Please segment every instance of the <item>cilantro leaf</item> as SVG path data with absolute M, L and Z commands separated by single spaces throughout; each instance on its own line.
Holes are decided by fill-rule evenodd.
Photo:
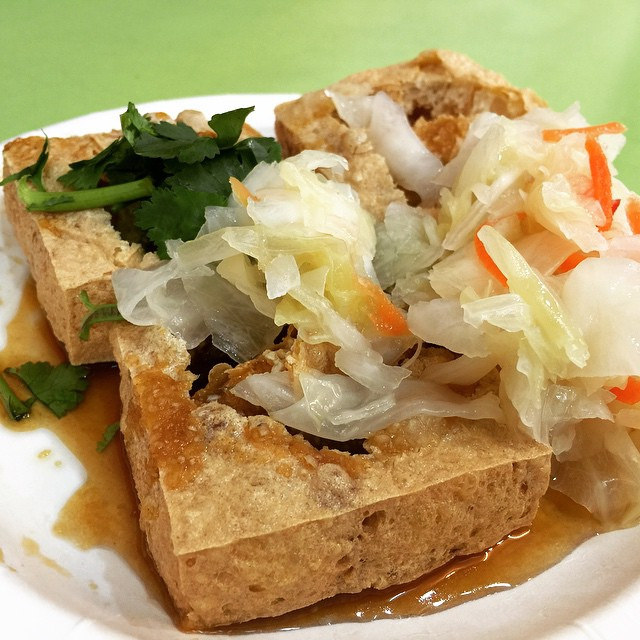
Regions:
M 37 183 L 46 159 L 46 141 L 41 165 L 37 163 L 10 178 L 19 180 L 19 195 L 29 210 L 59 212 L 101 207 L 110 208 L 113 226 L 129 240 L 139 242 L 146 251 L 156 247 L 160 258 L 167 258 L 166 243 L 168 239 L 193 240 L 204 220 L 204 207 L 211 205 L 225 206 L 230 193 L 229 177 L 243 180 L 260 161 L 273 162 L 281 159 L 281 146 L 272 138 L 254 137 L 238 142 L 245 119 L 254 107 L 241 108 L 213 116 L 208 123 L 217 133 L 217 138 L 200 136 L 185 123 L 154 122 L 140 114 L 132 102 L 121 116 L 123 136 L 92 158 L 72 164 L 68 173 L 58 179 L 73 190 L 53 193 L 34 191 L 27 181 L 31 175 Z M 88 315 L 82 329 L 84 337 L 95 322 L 113 320 L 111 309 Z
M 152 124 L 148 119 L 141 115 L 133 103 L 129 101 L 127 111 L 120 116 L 121 127 L 124 137 L 129 143 L 133 147 L 136 139 L 140 133 L 145 132 L 154 135 L 154 129 Z
M 89 340 L 90 330 L 93 325 L 104 322 L 118 322 L 124 320 L 115 303 L 109 303 L 96 305 L 91 302 L 86 290 L 82 290 L 79 295 L 80 299 L 83 304 L 90 312 L 83 319 L 79 335 L 80 339 L 85 341 Z
M 281 152 L 280 146 L 273 138 L 251 138 L 242 141 L 230 149 L 223 150 L 219 156 L 193 165 L 179 165 L 174 175 L 167 178 L 165 184 L 172 188 L 179 186 L 196 191 L 203 191 L 221 194 L 228 197 L 231 191 L 228 178 L 235 177 L 242 181 L 259 161 L 271 162 L 280 160 Z
M 101 440 L 97 442 L 96 449 L 99 452 L 103 452 L 111 442 L 119 431 L 120 429 L 120 422 L 115 422 L 108 425 L 105 429 L 102 436 Z
M 252 161 L 256 164 L 262 161 L 269 163 L 278 162 L 282 159 L 282 150 L 280 145 L 274 138 L 268 137 L 254 137 L 245 139 L 237 144 L 234 149 L 239 152 L 250 151 L 253 157 Z
M 172 176 L 168 177 L 165 182 L 166 186 L 171 188 L 180 187 L 196 191 L 214 193 L 218 193 L 228 197 L 230 192 L 229 179 L 229 174 L 226 174 L 223 169 L 216 170 L 222 160 L 223 156 L 218 156 L 217 158 L 194 164 L 183 166 Z
M 5 371 L 18 377 L 29 389 L 33 395 L 59 418 L 64 416 L 81 402 L 88 384 L 87 377 L 90 369 L 83 366 L 76 366 L 64 363 L 54 367 L 47 362 L 28 362 L 17 368 L 7 368 Z
M 13 181 L 18 180 L 24 177 L 29 177 L 41 192 L 45 190 L 42 181 L 42 173 L 45 165 L 48 159 L 48 153 L 49 141 L 47 136 L 45 136 L 43 147 L 35 163 L 26 167 L 19 171 L 6 177 L 0 182 L 0 186 L 3 186 Z
M 24 402 L 18 398 L 18 397 L 9 386 L 3 376 L 0 375 L 0 399 L 9 417 L 15 421 L 19 421 L 29 416 L 30 408 L 35 400 L 35 398 L 31 398 Z
M 167 260 L 166 240 L 179 238 L 185 240 L 189 240 L 195 238 L 205 219 L 204 214 L 205 207 L 215 205 L 222 206 L 226 204 L 227 198 L 219 194 L 213 193 L 193 191 L 176 185 L 173 189 L 160 188 L 154 190 L 149 201 L 143 202 L 134 214 L 136 225 L 142 229 L 146 230 L 149 238 L 156 246 L 159 257 Z
M 208 124 L 217 135 L 216 140 L 219 147 L 222 149 L 230 148 L 237 142 L 242 130 L 243 125 L 249 113 L 253 111 L 254 107 L 236 109 L 225 113 L 213 115 Z
M 83 190 L 97 187 L 107 170 L 111 167 L 124 165 L 128 161 L 132 161 L 135 155 L 131 146 L 125 138 L 119 138 L 112 143 L 92 158 L 76 162 L 70 164 L 70 171 L 58 178 L 59 182 L 67 186 Z
M 172 124 L 168 122 L 162 122 L 152 125 L 155 135 L 143 130 L 133 144 L 134 151 L 141 156 L 153 158 L 171 159 L 175 158 L 183 163 L 191 163 L 200 162 L 206 158 L 211 158 L 219 153 L 219 148 L 215 139 L 207 137 L 201 137 L 190 127 L 183 123 Z
M 70 164 L 70 171 L 57 179 L 63 184 L 81 190 L 95 188 L 106 178 L 108 183 L 112 185 L 132 181 L 146 177 L 156 177 L 161 167 L 152 161 L 138 156 L 134 150 L 133 144 L 142 131 L 154 134 L 154 129 L 152 123 L 138 112 L 133 104 L 129 103 L 127 111 L 120 116 L 123 133 L 123 137 L 116 140 L 92 158 L 75 162 Z

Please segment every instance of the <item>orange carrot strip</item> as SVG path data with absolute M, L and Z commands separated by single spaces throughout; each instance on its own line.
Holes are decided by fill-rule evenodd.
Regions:
M 482 265 L 489 273 L 493 277 L 500 282 L 503 286 L 507 287 L 507 279 L 489 255 L 481 240 L 478 238 L 477 231 L 474 240 L 474 245 L 476 253 Z M 487 224 L 485 222 L 478 230 Z
M 583 133 L 591 137 L 596 137 L 602 134 L 612 134 L 623 133 L 627 130 L 624 125 L 618 122 L 610 122 L 604 124 L 585 127 L 561 129 L 547 129 L 542 131 L 543 140 L 547 142 L 557 142 L 563 137 L 575 133 Z
M 567 257 L 565 261 L 559 265 L 555 271 L 554 270 L 554 275 L 559 275 L 567 272 L 573 269 L 581 262 L 590 255 L 579 250 Z
M 589 156 L 589 161 L 593 184 L 593 188 L 594 196 L 600 204 L 605 216 L 605 222 L 598 228 L 602 231 L 608 230 L 611 226 L 613 214 L 613 204 L 611 190 L 611 174 L 608 165 L 607 159 L 601 146 L 593 137 L 586 137 L 585 146 Z
M 380 287 L 369 280 L 363 278 L 359 278 L 359 282 L 366 292 L 369 297 L 372 308 L 369 314 L 371 320 L 380 334 L 387 336 L 398 336 L 407 335 L 409 331 L 406 319 L 400 310 L 389 300 Z
M 640 377 L 629 377 L 626 385 L 624 388 L 616 387 L 609 390 L 615 394 L 617 399 L 622 402 L 628 404 L 635 404 L 640 401 Z
M 632 198 L 627 204 L 626 211 L 628 221 L 632 231 L 635 234 L 640 234 L 640 199 L 636 198 Z

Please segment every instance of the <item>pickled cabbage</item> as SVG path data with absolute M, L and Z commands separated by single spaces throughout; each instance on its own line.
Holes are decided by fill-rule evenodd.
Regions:
M 513 120 L 492 114 L 482 114 L 473 122 L 456 158 L 435 179 L 441 184 L 439 222 L 444 254 L 429 270 L 429 283 L 437 298 L 414 301 L 408 308 L 409 327 L 422 340 L 451 349 L 460 356 L 451 361 L 434 365 L 428 377 L 444 384 L 477 379 L 493 364 L 498 366 L 501 404 L 508 421 L 554 449 L 554 486 L 588 508 L 603 521 L 613 525 L 635 523 L 640 517 L 640 459 L 631 430 L 640 428 L 640 396 L 619 400 L 620 389 L 640 374 L 640 245 L 625 214 L 626 205 L 634 196 L 616 178 L 612 163 L 624 143 L 624 136 L 591 133 L 575 105 L 562 114 L 541 108 Z M 595 135 L 609 163 L 612 209 L 606 212 L 593 184 L 589 154 L 585 141 L 588 135 Z M 553 142 L 546 141 L 542 130 L 579 128 Z
M 640 377 L 640 241 L 626 206 L 636 196 L 615 178 L 614 160 L 624 143 L 624 136 L 589 129 L 576 104 L 562 113 L 540 108 L 513 120 L 493 113 L 481 113 L 472 122 L 456 156 L 445 166 L 416 138 L 402 109 L 383 93 L 372 96 L 331 95 L 341 118 L 368 138 L 400 186 L 421 196 L 422 208 L 394 202 L 377 224 L 361 206 L 355 190 L 337 178 L 348 167 L 344 158 L 313 150 L 275 164 L 259 164 L 242 183 L 250 195 L 231 199 L 227 207 L 210 207 L 199 235 L 190 242 L 168 242 L 170 259 L 147 271 L 123 269 L 113 279 L 120 312 L 134 324 L 163 324 L 195 346 L 205 335 L 238 362 L 251 359 L 270 346 L 283 325 L 294 326 L 298 339 L 310 344 L 332 344 L 327 370 L 278 364 L 270 372 L 246 376 L 231 391 L 291 427 L 334 440 L 363 438 L 386 425 L 422 414 L 505 422 L 553 448 L 553 485 L 613 526 L 640 520 L 640 393 L 628 392 Z M 596 140 L 607 159 L 595 184 L 587 137 Z M 421 342 L 448 350 L 452 357 L 418 362 Z M 471 385 L 493 390 L 473 397 L 461 396 L 454 388 Z M 545 136 L 547 129 L 560 130 L 559 135 Z

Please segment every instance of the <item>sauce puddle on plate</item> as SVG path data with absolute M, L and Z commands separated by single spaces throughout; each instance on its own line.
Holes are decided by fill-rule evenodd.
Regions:
M 6 418 L 1 423 L 18 433 L 42 427 L 54 432 L 86 469 L 87 481 L 71 498 L 60 513 L 53 531 L 82 549 L 105 547 L 115 550 L 142 579 L 151 595 L 165 604 L 168 598 L 163 585 L 146 554 L 143 537 L 138 526 L 138 509 L 127 461 L 120 438 L 116 438 L 102 453 L 96 448 L 107 425 L 119 420 L 121 411 L 119 395 L 119 374 L 116 365 L 90 365 L 89 386 L 82 404 L 59 420 L 45 408 L 35 404 L 30 417 L 20 422 L 12 422 Z M 54 336 L 38 303 L 33 282 L 29 280 L 25 285 L 19 310 L 7 327 L 7 346 L 0 354 L 0 370 L 29 361 L 47 361 L 54 365 L 66 361 L 65 351 Z M 10 376 L 6 378 L 23 399 L 29 394 Z M 47 449 L 37 454 L 41 458 L 49 458 L 55 454 Z
M 244 633 L 290 629 L 314 625 L 428 614 L 497 591 L 507 589 L 522 583 L 555 564 L 586 539 L 598 533 L 598 525 L 588 512 L 560 494 L 550 491 L 543 499 L 535 520 L 530 529 L 515 532 L 484 553 L 457 559 L 436 571 L 410 583 L 381 590 L 368 590 L 359 594 L 341 595 L 289 614 L 220 629 L 220 633 Z M 106 547 L 115 550 L 143 580 L 149 593 L 159 601 L 175 619 L 163 585 L 148 557 L 138 525 L 137 501 L 132 486 L 127 461 L 119 437 L 102 453 L 97 452 L 96 445 L 101 438 L 105 427 L 120 418 L 119 379 L 117 368 L 107 365 L 92 365 L 89 388 L 81 405 L 59 421 L 45 409 L 36 406 L 30 419 L 12 424 L 5 419 L 4 424 L 18 432 L 43 426 L 53 431 L 85 466 L 88 475 L 86 483 L 75 493 L 62 510 L 54 527 L 55 533 L 69 540 L 81 548 Z M 20 308 L 8 327 L 7 347 L 0 354 L 0 367 L 17 366 L 27 361 L 45 360 L 54 364 L 65 361 L 64 351 L 53 335 L 38 304 L 33 283 L 29 281 L 25 287 Z M 51 455 L 42 451 L 43 458 Z
M 28 556 L 37 557 L 46 566 L 56 571 L 62 575 L 69 576 L 71 575 L 69 571 L 60 565 L 53 559 L 43 555 L 37 542 L 31 538 L 23 537 L 22 542 L 22 546 L 24 553 Z
M 412 582 L 379 590 L 370 589 L 357 594 L 339 595 L 306 608 L 275 618 L 250 622 L 219 630 L 222 632 L 251 632 L 293 629 L 314 625 L 405 617 L 433 613 L 494 592 L 506 590 L 524 582 L 558 562 L 581 543 L 598 532 L 598 524 L 586 510 L 558 492 L 549 491 L 542 499 L 538 513 L 531 527 L 512 533 L 492 548 L 480 554 L 454 559 L 443 567 Z

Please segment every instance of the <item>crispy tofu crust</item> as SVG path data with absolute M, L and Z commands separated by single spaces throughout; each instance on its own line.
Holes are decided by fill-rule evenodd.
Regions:
M 185 368 L 189 359 L 183 343 L 164 329 L 120 325 L 112 333 L 114 352 L 121 371 L 122 429 L 141 506 L 140 522 L 157 567 L 167 585 L 186 629 L 201 629 L 275 615 L 300 608 L 335 594 L 357 592 L 368 587 L 381 588 L 411 580 L 446 563 L 455 556 L 480 552 L 517 528 L 530 524 L 549 482 L 550 450 L 527 437 L 494 422 L 420 417 L 395 424 L 371 436 L 364 445 L 369 453 L 356 455 L 328 449 L 317 450 L 300 435 L 291 435 L 281 424 L 263 415 L 245 416 L 214 398 L 188 396 L 193 377 Z
M 328 87 L 331 91 L 352 96 L 372 95 L 382 90 L 403 107 L 414 130 L 430 150 L 446 162 L 454 156 L 472 118 L 483 111 L 490 111 L 513 118 L 519 116 L 534 107 L 545 104 L 532 90 L 515 88 L 500 75 L 483 68 L 462 54 L 441 50 L 429 50 L 421 53 L 413 60 L 383 68 L 356 73 Z M 395 182 L 383 157 L 375 151 L 363 128 L 349 128 L 339 117 L 332 101 L 322 89 L 277 107 L 275 128 L 285 156 L 295 155 L 304 149 L 321 149 L 345 156 L 351 164 L 345 178 L 359 194 L 363 206 L 381 220 L 389 202 L 407 202 L 407 195 Z
M 85 289 L 94 304 L 114 303 L 115 299 L 111 283 L 111 274 L 116 268 L 150 266 L 159 260 L 154 253 L 145 253 L 140 245 L 123 240 L 111 224 L 111 216 L 105 209 L 99 209 L 62 213 L 29 212 L 17 196 L 17 184 L 13 182 L 4 187 L 5 212 L 12 225 L 18 241 L 27 257 L 39 300 L 57 338 L 63 343 L 72 364 L 80 364 L 113 361 L 108 335 L 111 327 L 109 323 L 93 325 L 88 341 L 81 340 L 79 336 L 82 321 L 88 312 L 78 296 Z M 70 163 L 93 157 L 121 135 L 118 130 L 109 133 L 91 134 L 67 138 L 49 138 L 49 158 L 43 174 L 44 187 L 49 191 L 64 190 L 57 178 L 68 171 Z M 44 138 L 35 136 L 26 138 L 18 138 L 6 144 L 3 153 L 3 173 L 5 177 L 14 173 L 35 162 L 43 146 Z M 260 134 L 245 124 L 240 138 Z
M 29 212 L 17 196 L 17 184 L 13 182 L 4 187 L 5 211 L 12 225 L 18 241 L 27 257 L 39 300 L 56 336 L 65 346 L 71 363 L 76 364 L 113 360 L 108 338 L 109 324 L 99 324 L 92 327 L 89 341 L 82 341 L 79 336 L 81 323 L 87 312 L 79 297 L 80 291 L 86 290 L 92 302 L 98 304 L 115 302 L 111 281 L 111 273 L 118 267 L 137 267 L 154 261 L 156 257 L 151 254 L 145 259 L 141 246 L 124 241 L 111 225 L 110 213 L 103 209 L 64 213 Z M 63 190 L 57 178 L 67 171 L 71 162 L 92 157 L 118 137 L 117 132 L 66 138 L 53 138 L 49 140 L 50 152 L 43 178 L 45 189 L 53 191 Z M 39 136 L 12 140 L 4 148 L 4 176 L 10 175 L 35 162 L 45 140 Z

